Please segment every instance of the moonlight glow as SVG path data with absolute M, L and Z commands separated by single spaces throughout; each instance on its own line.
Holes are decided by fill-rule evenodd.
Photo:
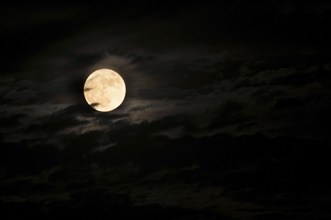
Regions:
M 84 95 L 86 100 L 88 104 L 98 111 L 105 112 L 111 111 L 115 109 L 120 106 L 124 99 L 125 98 L 126 88 L 123 78 L 119 74 L 112 70 L 108 69 L 100 69 L 95 71 L 91 74 L 89 76 L 86 80 L 84 86 Z

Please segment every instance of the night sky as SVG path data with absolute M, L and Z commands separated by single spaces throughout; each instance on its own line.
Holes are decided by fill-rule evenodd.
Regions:
M 40 4 L 36 1 L 1 3 L 0 10 L 1 67 L 0 90 L 0 219 L 25 219 L 29 217 L 47 219 L 71 218 L 77 219 L 233 219 L 331 219 L 331 183 L 329 179 L 331 162 L 328 152 L 331 140 L 331 1 L 282 1 L 270 0 L 255 2 L 241 0 L 225 1 L 123 1 L 83 1 L 77 4 L 61 1 Z M 119 108 L 110 112 L 97 112 L 86 103 L 83 93 L 83 85 L 88 75 L 99 68 L 108 68 L 117 71 L 126 82 L 127 92 L 125 100 Z

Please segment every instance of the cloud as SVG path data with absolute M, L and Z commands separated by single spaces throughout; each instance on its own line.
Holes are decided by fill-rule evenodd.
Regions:
M 320 208 L 315 212 L 310 206 L 327 207 L 330 182 L 327 177 L 329 163 L 327 151 L 330 129 L 330 74 L 328 20 L 329 3 L 283 2 L 270 1 L 266 3 L 236 2 L 209 3 L 193 2 L 162 2 L 162 8 L 155 3 L 132 3 L 135 7 L 128 8 L 125 1 L 89 5 L 85 3 L 50 8 L 41 6 L 42 12 L 29 3 L 16 10 L 15 2 L 2 8 L 4 32 L 1 36 L 5 49 L 0 87 L 1 104 L 0 109 L 0 206 L 13 216 L 38 213 L 46 219 L 74 215 L 93 217 L 98 213 L 114 216 L 147 214 L 150 219 L 150 210 L 154 210 L 155 215 L 173 218 L 183 217 L 211 219 L 225 217 L 222 213 L 231 213 L 235 219 L 244 216 L 257 218 L 324 215 L 328 210 Z M 127 85 L 127 95 L 123 105 L 114 111 L 106 113 L 95 112 L 84 100 L 83 85 L 86 77 L 97 68 L 110 68 L 120 72 Z M 202 208 L 204 212 L 191 215 L 192 211 Z M 175 210 L 164 206 L 181 207 Z M 273 206 L 279 207 L 276 211 L 270 211 Z M 11 14 L 15 11 L 23 14 Z
M 40 28 L 30 38 L 52 27 L 47 21 L 51 20 L 59 25 L 67 19 L 69 25 L 83 21 L 70 32 L 67 27 L 64 35 L 55 35 L 40 42 L 43 47 L 39 47 L 28 56 L 20 55 L 19 69 L 2 81 L 0 87 L 2 105 L 0 111 L 3 124 L 1 130 L 6 139 L 17 142 L 30 140 L 32 145 L 45 141 L 64 147 L 70 138 L 74 139 L 91 135 L 102 140 L 89 150 L 108 145 L 106 135 L 123 137 L 135 133 L 150 136 L 164 135 L 173 138 L 178 138 L 184 135 L 201 136 L 227 132 L 236 135 L 260 133 L 285 134 L 301 133 L 313 137 L 322 137 L 308 127 L 324 124 L 330 119 L 325 113 L 330 108 L 326 101 L 329 97 L 328 61 L 323 58 L 324 48 L 312 42 L 311 34 L 302 26 L 287 24 L 286 20 L 297 10 L 299 4 L 274 4 L 278 7 L 264 8 L 265 4 L 254 6 L 244 12 L 239 7 L 245 7 L 246 3 L 239 6 L 224 2 L 221 7 L 193 3 L 189 8 L 183 4 L 174 6 L 171 13 L 159 14 L 149 8 L 130 11 L 133 17 L 121 16 L 121 11 L 114 13 L 120 17 L 103 14 L 94 19 L 86 19 L 82 16 L 87 8 L 83 5 L 77 9 L 52 19 L 44 14 L 46 29 Z M 114 112 L 102 115 L 87 106 L 82 94 L 84 79 L 97 68 L 112 68 L 120 73 L 127 83 L 127 96 L 123 105 Z M 291 41 L 298 36 L 292 31 L 285 31 L 293 26 L 297 28 L 303 40 Z M 309 28 L 316 19 L 315 14 L 324 14 L 311 9 L 312 21 L 307 23 Z M 219 18 L 220 11 L 228 19 Z M 149 12 L 138 16 L 140 10 Z M 35 22 L 37 18 L 31 18 L 30 25 Z M 31 51 L 30 47 L 25 50 L 26 54 Z M 197 7 L 201 13 L 195 14 Z M 305 46 L 301 44 L 309 39 Z M 283 37 L 283 31 L 288 34 Z M 303 18 L 300 13 L 298 19 Z M 233 10 L 237 13 L 228 13 Z M 141 133 L 135 129 L 141 129 Z
M 151 203 L 158 207 L 183 207 L 177 203 L 179 198 L 189 210 L 196 210 L 202 207 L 208 213 L 222 213 L 227 210 L 238 210 L 231 215 L 240 215 L 243 211 L 239 208 L 250 206 L 259 207 L 259 211 L 251 210 L 247 211 L 253 216 L 260 215 L 261 210 L 269 210 L 276 202 L 279 212 L 293 216 L 293 210 L 302 209 L 302 201 L 312 204 L 318 198 L 318 205 L 324 208 L 327 189 L 330 182 L 325 174 L 329 166 L 327 150 L 327 143 L 315 140 L 284 137 L 272 138 L 260 135 L 233 137 L 229 135 L 219 135 L 196 138 L 187 136 L 171 139 L 159 136 L 148 137 L 140 135 L 147 134 L 149 124 L 145 123 L 132 129 L 136 135 L 120 139 L 116 145 L 101 152 L 88 153 L 85 157 L 79 157 L 83 152 L 78 150 L 79 143 L 71 143 L 76 149 L 69 148 L 59 152 L 66 160 L 62 161 L 60 166 L 56 164 L 39 167 L 39 165 L 49 161 L 49 155 L 58 155 L 59 151 L 45 151 L 45 148 L 38 148 L 32 153 L 25 149 L 24 154 L 20 154 L 19 158 L 27 157 L 26 160 L 13 160 L 13 167 L 23 167 L 32 157 L 34 161 L 27 166 L 35 166 L 40 168 L 31 177 L 29 172 L 20 172 L 20 177 L 15 176 L 9 180 L 0 183 L 0 190 L 4 190 L 6 196 L 1 196 L 1 206 L 15 207 L 16 211 L 26 206 L 30 207 L 28 213 L 36 214 L 44 211 L 59 214 L 64 206 L 66 211 L 85 210 L 84 214 L 91 213 L 111 207 L 123 207 L 126 211 L 130 206 L 134 210 L 141 206 L 151 211 Z M 12 145 L 7 148 L 14 154 L 18 149 Z M 319 214 L 328 213 L 327 209 L 318 210 Z M 84 136 L 85 141 L 97 133 Z M 2 151 L 1 157 L 9 156 Z M 201 205 L 201 200 L 209 205 Z M 290 206 L 292 212 L 287 212 Z M 88 150 L 84 148 L 84 153 Z

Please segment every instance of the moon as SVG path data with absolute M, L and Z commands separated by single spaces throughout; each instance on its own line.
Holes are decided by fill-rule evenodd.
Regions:
M 93 108 L 98 111 L 103 112 L 108 112 L 113 110 L 120 106 L 124 100 L 126 92 L 126 88 L 125 83 L 122 77 L 116 72 L 112 70 L 108 69 L 100 69 L 91 73 L 86 80 L 84 86 L 84 94 L 86 102 Z

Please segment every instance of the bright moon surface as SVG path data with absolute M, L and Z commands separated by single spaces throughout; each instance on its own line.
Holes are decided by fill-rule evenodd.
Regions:
M 84 86 L 84 95 L 86 100 L 88 104 L 96 110 L 102 112 L 106 112 L 111 111 L 115 109 L 120 106 L 123 101 L 125 97 L 126 92 L 126 88 L 125 83 L 122 77 L 116 72 L 112 70 L 108 69 L 99 69 L 90 74 L 86 80 Z

